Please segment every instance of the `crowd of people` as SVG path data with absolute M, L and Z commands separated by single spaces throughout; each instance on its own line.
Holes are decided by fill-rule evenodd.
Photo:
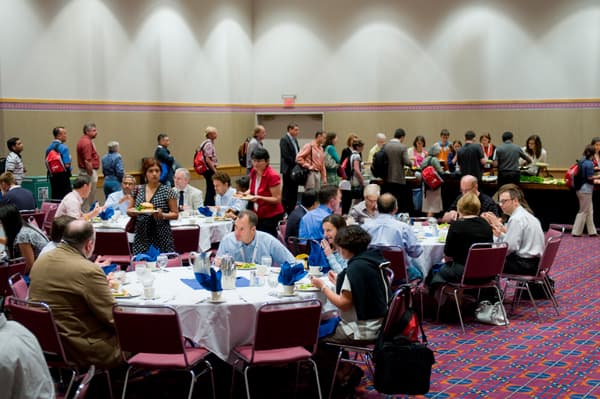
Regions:
M 0 238 L 10 258 L 24 257 L 30 281 L 30 299 L 51 305 L 69 359 L 82 368 L 94 363 L 99 368 L 114 368 L 122 361 L 111 315 L 114 300 L 101 268 L 89 259 L 94 251 L 95 233 L 90 221 L 109 207 L 135 220 L 134 253 L 145 253 L 151 245 L 163 252 L 175 251 L 170 224 L 183 211 L 209 205 L 218 214 L 234 218 L 234 230 L 224 236 L 216 249 L 216 258 L 230 254 L 236 262 L 255 263 L 267 255 L 277 266 L 296 259 L 285 244 L 290 236 L 317 244 L 310 249 L 322 251 L 328 278 L 311 280 L 338 309 L 339 325 L 323 342 L 351 342 L 376 339 L 390 300 L 390 283 L 380 266 L 385 262 L 379 247 L 394 247 L 403 249 L 409 281 L 424 280 L 433 295 L 441 283 L 461 281 L 469 248 L 474 242 L 508 242 L 508 254 L 504 268 L 506 273 L 534 275 L 545 244 L 541 224 L 528 206 L 518 184 L 522 166 L 537 166 L 548 159 L 538 135 L 529 136 L 524 149 L 513 143 L 510 131 L 502 134 L 502 144 L 494 148 L 489 133 L 483 133 L 476 144 L 476 133 L 467 130 L 463 143 L 449 140 L 449 131 L 441 130 L 440 139 L 427 151 L 424 137 L 416 136 L 410 149 L 403 144 L 407 132 L 398 128 L 389 142 L 381 132 L 367 156 L 374 161 L 380 152 L 387 158 L 387 169 L 378 184 L 369 183 L 362 157 L 364 141 L 352 134 L 340 155 L 336 150 L 337 134 L 317 131 L 313 140 L 300 147 L 298 141 L 299 127 L 291 123 L 280 141 L 280 171 L 271 168 L 269 152 L 264 148 L 265 128 L 257 125 L 248 146 L 246 175 L 236 180 L 233 188 L 229 175 L 219 171 L 215 145 L 218 129 L 208 126 L 199 149 L 204 152 L 206 192 L 191 186 L 189 170 L 180 166 L 168 149 L 170 141 L 167 134 L 160 134 L 154 156 L 143 159 L 141 185 L 136 184 L 134 176 L 125 173 L 118 142 L 109 142 L 107 154 L 100 159 L 93 143 L 98 131 L 94 123 L 86 123 L 76 149 L 79 174 L 71 185 L 72 161 L 66 142 L 67 133 L 63 126 L 53 129 L 54 140 L 46 150 L 47 157 L 53 150 L 60 156 L 62 167 L 49 174 L 53 197 L 60 200 L 49 241 L 43 231 L 22 219 L 20 211 L 35 207 L 19 184 L 26 172 L 20 156 L 23 146 L 19 139 L 9 139 L 8 148 L 17 155 L 0 178 L 4 204 L 0 208 L 0 219 L 6 238 Z M 406 185 L 405 170 L 418 170 L 431 166 L 439 173 L 460 173 L 460 195 L 444 210 L 439 190 L 421 186 L 422 212 L 451 224 L 445 243 L 443 264 L 425 276 L 415 261 L 424 251 L 412 227 L 398 217 L 401 212 L 414 212 L 411 189 Z M 588 235 L 595 235 L 591 195 L 599 166 L 600 138 L 586 147 L 580 165 L 583 182 L 577 193 L 580 204 L 572 235 L 580 236 L 586 226 Z M 479 191 L 480 178 L 493 167 L 498 169 L 498 201 Z M 100 164 L 103 168 L 105 203 L 100 206 L 95 195 Z M 286 219 L 286 240 L 282 243 L 278 238 L 278 225 Z M 293 171 L 299 167 L 307 170 L 305 181 L 299 181 Z M 142 214 L 136 208 L 150 203 L 154 212 Z M 538 174 L 538 169 L 527 167 L 527 173 Z M 305 186 L 298 204 L 298 192 L 301 185 Z

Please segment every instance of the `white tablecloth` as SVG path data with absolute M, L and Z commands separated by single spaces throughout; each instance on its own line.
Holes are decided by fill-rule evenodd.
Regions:
M 233 221 L 231 220 L 219 221 L 207 221 L 207 219 L 202 217 L 182 217 L 177 220 L 170 221 L 171 226 L 178 226 L 194 224 L 200 226 L 200 236 L 198 248 L 199 251 L 203 252 L 211 248 L 211 243 L 219 242 L 228 232 L 232 231 Z M 124 229 L 130 217 L 122 215 L 118 218 L 107 221 L 95 222 L 94 226 L 96 230 L 107 229 Z M 134 240 L 130 237 L 130 243 Z
M 447 233 L 447 229 L 441 229 L 436 233 L 433 228 L 420 226 L 413 226 L 413 230 L 417 236 L 418 239 L 423 248 L 423 253 L 416 260 L 417 263 L 422 272 L 424 277 L 426 277 L 433 265 L 442 261 L 444 254 L 444 242 L 440 241 L 440 234 L 443 238 Z
M 167 272 L 152 272 L 156 279 L 154 285 L 159 298 L 154 300 L 144 300 L 141 296 L 127 299 L 117 298 L 120 303 L 153 304 L 167 304 L 173 306 L 179 314 L 184 335 L 204 346 L 225 361 L 233 361 L 231 350 L 236 346 L 251 343 L 254 334 L 256 311 L 260 305 L 269 302 L 291 300 L 298 300 L 304 298 L 318 298 L 325 303 L 325 296 L 320 292 L 302 292 L 292 297 L 282 297 L 277 295 L 281 290 L 281 285 L 274 289 L 267 284 L 261 286 L 239 287 L 234 290 L 223 290 L 222 297 L 226 302 L 215 304 L 209 302 L 210 292 L 203 289 L 195 290 L 180 280 L 181 278 L 195 279 L 191 267 L 182 267 L 178 268 L 169 268 Z M 124 289 L 131 293 L 141 293 L 142 289 L 134 272 L 127 273 L 127 279 L 132 283 L 124 285 Z M 250 271 L 238 271 L 237 276 L 250 278 Z

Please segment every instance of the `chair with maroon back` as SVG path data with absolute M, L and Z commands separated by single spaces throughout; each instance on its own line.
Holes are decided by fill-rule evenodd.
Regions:
M 282 220 L 278 222 L 277 231 L 277 237 L 281 243 L 285 246 L 286 246 L 286 242 L 285 240 L 287 224 L 287 218 L 286 220 Z
M 23 220 L 33 225 L 41 230 L 43 230 L 44 222 L 46 215 L 46 213 L 41 211 L 35 211 L 31 212 L 27 211 L 29 212 L 20 212 L 23 218 Z
M 41 207 L 41 211 L 45 213 L 45 215 L 42 226 L 39 226 L 49 235 L 55 215 L 57 209 L 59 204 L 54 202 L 42 202 Z
M 193 224 L 189 225 L 185 225 L 174 227 L 172 227 L 172 231 L 175 251 L 179 254 L 183 263 L 191 264 L 190 253 L 198 251 L 200 236 L 200 229 L 198 225 Z
M 129 265 L 131 261 L 131 252 L 127 234 L 124 230 L 113 229 L 111 230 L 100 230 L 96 231 L 96 239 L 94 251 L 94 255 L 100 255 L 104 258 L 107 258 L 111 263 L 115 263 L 119 265 Z
M 125 398 L 130 371 L 135 368 L 150 370 L 175 370 L 188 372 L 191 376 L 188 398 L 192 397 L 195 382 L 201 375 L 208 373 L 210 377 L 213 399 L 215 398 L 215 388 L 212 367 L 206 358 L 210 352 L 204 348 L 198 347 L 186 346 L 185 342 L 192 343 L 183 337 L 178 314 L 174 308 L 168 306 L 116 304 L 113 308 L 113 316 L 121 350 L 125 359 L 129 366 L 126 372 L 122 397 Z M 202 372 L 196 375 L 194 368 L 200 364 L 204 366 Z M 126 353 L 131 357 L 126 357 Z
M 23 278 L 21 273 L 18 272 L 9 277 L 8 282 L 12 292 L 13 296 L 19 299 L 28 299 L 28 286 L 26 282 Z
M 0 296 L 7 296 L 11 294 L 11 288 L 9 284 L 9 278 L 15 274 L 18 273 L 22 275 L 25 273 L 25 267 L 26 267 L 24 258 L 15 258 L 7 261 L 6 263 L 0 264 Z
M 317 351 L 318 335 L 321 313 L 321 303 L 315 299 L 299 301 L 263 304 L 257 311 L 253 343 L 236 347 L 233 352 L 237 358 L 234 363 L 231 386 L 233 392 L 237 367 L 240 363 L 243 367 L 243 371 L 247 398 L 250 399 L 250 393 L 248 371 L 250 367 L 304 362 L 308 362 L 312 365 L 315 375 L 319 397 L 321 399 L 321 391 L 316 363 L 312 359 L 312 355 Z

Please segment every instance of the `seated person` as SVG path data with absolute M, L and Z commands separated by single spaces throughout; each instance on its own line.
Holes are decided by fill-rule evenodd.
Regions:
M 63 215 L 53 219 L 53 220 L 50 232 L 50 240 L 43 248 L 40 253 L 41 255 L 57 247 L 57 246 L 61 241 L 63 237 L 64 231 L 67 225 L 72 221 L 77 219 L 67 215 Z
M 313 239 L 320 241 L 323 237 L 322 222 L 324 218 L 338 210 L 341 200 L 341 193 L 337 186 L 330 185 L 323 185 L 318 193 L 319 205 L 318 207 L 306 213 L 302 218 L 300 223 L 299 234 L 300 238 Z
M 216 195 L 215 196 L 215 207 L 211 207 L 220 215 L 223 214 L 224 216 L 234 218 L 242 210 L 246 209 L 247 205 L 247 201 L 235 196 L 237 190 L 230 186 L 231 182 L 229 175 L 223 172 L 218 172 L 212 176 L 212 178 L 215 188 Z
M 444 215 L 442 219 L 444 223 L 451 223 L 458 218 L 457 206 L 458 202 L 463 195 L 469 192 L 473 193 L 477 196 L 480 203 L 480 213 L 490 212 L 498 217 L 500 214 L 497 204 L 492 198 L 478 190 L 478 183 L 476 177 L 469 175 L 464 175 L 460 181 L 460 189 L 461 193 L 450 206 L 448 211 Z
M 64 232 L 63 241 L 53 250 L 46 253 L 36 260 L 31 272 L 31 283 L 29 293 L 31 300 L 45 302 L 51 307 L 67 357 L 78 367 L 86 368 L 93 364 L 100 368 L 110 369 L 123 362 L 113 322 L 112 307 L 115 302 L 108 285 L 106 277 L 102 269 L 87 259 L 93 253 L 95 242 L 95 234 L 91 223 L 81 220 L 75 220 L 68 224 Z
M 488 222 L 479 216 L 480 210 L 480 203 L 476 194 L 471 192 L 467 192 L 458 200 L 458 209 L 459 217 L 449 228 L 444 249 L 444 253 L 447 259 L 445 264 L 436 272 L 429 274 L 427 281 L 430 286 L 450 282 L 460 282 L 464 271 L 464 267 L 470 247 L 476 243 L 493 242 L 493 236 L 492 230 Z
M 234 231 L 227 234 L 221 241 L 216 256 L 220 257 L 224 255 L 233 255 L 234 261 L 248 263 L 259 263 L 263 256 L 268 256 L 272 258 L 274 264 L 280 265 L 285 262 L 295 265 L 295 258 L 281 242 L 270 234 L 261 231 L 257 231 L 256 226 L 258 222 L 258 217 L 253 211 L 247 210 L 242 210 L 236 219 Z
M 110 208 L 109 207 L 120 211 L 122 215 L 127 215 L 127 209 L 133 205 L 133 199 L 132 195 L 136 182 L 135 178 L 131 175 L 125 175 L 122 180 L 121 185 L 121 190 L 111 193 L 106 200 L 104 206 L 105 209 Z
M 5 172 L 0 175 L 0 188 L 2 192 L 2 204 L 14 204 L 19 211 L 28 211 L 36 209 L 36 201 L 31 191 L 21 187 L 22 186 L 16 184 L 15 176 L 9 172 Z
M 489 214 L 481 215 L 490 223 L 497 241 L 508 243 L 508 252 L 503 272 L 509 274 L 535 275 L 537 272 L 539 261 L 545 247 L 545 243 L 544 234 L 539 220 L 520 205 L 519 194 L 517 190 L 510 188 L 500 188 L 499 200 L 502 211 L 509 216 L 509 220 L 505 226 L 500 219 Z
M 326 217 L 323 221 L 322 226 L 323 224 L 324 237 L 321 243 L 325 256 L 326 255 L 329 266 L 334 272 L 338 273 L 347 267 L 347 260 L 343 258 L 338 248 L 335 244 L 335 238 L 338 232 L 341 228 L 346 227 L 346 221 L 341 215 L 333 214 Z
M 332 271 L 328 273 L 329 282 L 335 284 L 335 291 L 324 280 L 317 278 L 311 279 L 313 285 L 322 290 L 328 300 L 340 310 L 340 321 L 334 333 L 324 339 L 329 342 L 350 343 L 355 340 L 373 340 L 377 338 L 387 311 L 387 305 L 390 295 L 387 279 L 379 265 L 387 262 L 378 249 L 368 249 L 371 239 L 370 235 L 358 225 L 353 225 L 340 229 L 335 238 L 335 243 L 343 256 L 348 262 L 348 267 L 337 274 Z
M 376 218 L 367 220 L 363 227 L 372 237 L 371 245 L 380 246 L 398 247 L 404 249 L 404 256 L 408 274 L 409 281 L 420 279 L 424 277 L 420 268 L 413 259 L 420 257 L 424 250 L 418 241 L 411 227 L 407 224 L 396 219 L 394 216 L 397 213 L 398 207 L 396 198 L 391 193 L 385 193 L 379 197 L 378 202 L 379 215 Z
M 303 216 L 308 212 L 316 208 L 319 204 L 317 200 L 317 191 L 313 189 L 308 189 L 303 192 L 301 197 L 301 201 L 299 205 L 295 208 L 287 218 L 286 227 L 285 241 L 288 242 L 288 237 L 298 237 L 299 232 L 299 228 L 300 222 Z
M 189 184 L 191 177 L 187 168 L 179 168 L 175 171 L 174 178 L 174 186 L 173 190 L 176 192 L 178 201 L 178 207 L 179 211 L 186 210 L 197 210 L 198 208 L 203 206 L 203 194 L 201 190 L 194 187 Z
M 359 224 L 363 224 L 366 219 L 375 218 L 379 214 L 377 208 L 377 201 L 379 197 L 380 193 L 380 186 L 377 184 L 368 184 L 364 189 L 363 194 L 364 196 L 364 200 L 353 206 L 349 212 L 349 216 L 353 218 L 355 222 Z
M 92 210 L 86 213 L 82 212 L 82 206 L 85 199 L 89 196 L 91 189 L 91 182 L 90 177 L 79 175 L 73 183 L 73 191 L 69 193 L 63 198 L 58 207 L 55 216 L 56 217 L 63 215 L 68 215 L 78 219 L 90 220 L 97 216 L 101 212 L 103 208 L 99 206 L 97 202 Z

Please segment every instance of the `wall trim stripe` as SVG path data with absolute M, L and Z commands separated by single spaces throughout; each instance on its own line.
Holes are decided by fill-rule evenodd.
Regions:
M 131 112 L 182 112 L 229 113 L 233 112 L 248 113 L 263 112 L 282 113 L 305 112 L 354 112 L 395 111 L 452 111 L 475 110 L 530 110 L 553 109 L 600 109 L 600 99 L 559 99 L 537 100 L 509 100 L 416 102 L 351 103 L 313 104 L 297 104 L 291 108 L 276 104 L 214 104 L 159 102 L 136 102 L 114 101 L 29 99 L 0 98 L 0 110 L 33 111 L 68 111 Z

